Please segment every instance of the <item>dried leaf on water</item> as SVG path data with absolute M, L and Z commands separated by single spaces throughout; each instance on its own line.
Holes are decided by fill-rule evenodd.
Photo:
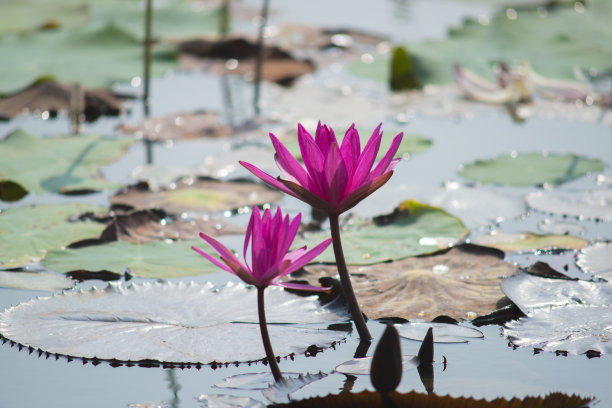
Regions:
M 349 270 L 355 291 L 363 312 L 371 319 L 390 317 L 399 317 L 407 319 L 419 318 L 431 320 L 440 315 L 445 315 L 461 320 L 486 314 L 498 308 L 498 302 L 505 296 L 500 288 L 501 278 L 513 274 L 516 267 L 502 261 L 498 254 L 477 250 L 469 246 L 458 246 L 441 255 L 423 257 L 409 258 L 398 261 L 365 266 L 350 266 Z M 334 276 L 338 273 L 335 265 L 310 265 L 306 268 L 306 274 L 299 276 L 313 282 L 323 276 Z
M 48 352 L 89 359 L 131 361 L 145 360 L 178 363 L 246 362 L 263 359 L 265 355 L 261 342 L 257 314 L 255 289 L 230 283 L 217 290 L 213 284 L 177 283 L 111 284 L 104 290 L 94 288 L 89 291 L 69 292 L 44 298 L 34 299 L 11 308 L 0 314 L 0 335 L 21 344 Z M 294 353 L 302 353 L 310 346 L 329 347 L 332 343 L 342 340 L 346 332 L 325 330 L 323 325 L 348 319 L 345 312 L 321 306 L 315 297 L 299 297 L 272 286 L 266 292 L 266 307 L 269 330 L 277 355 L 284 356 Z
M 282 198 L 282 194 L 261 184 L 247 181 L 219 181 L 207 179 L 187 179 L 176 183 L 174 188 L 168 188 L 158 191 L 152 191 L 139 185 L 129 187 L 111 197 L 111 203 L 129 206 L 135 209 L 148 209 L 155 208 L 162 209 L 169 214 L 180 214 L 184 212 L 217 212 L 234 209 L 245 206 L 261 205 L 278 201 Z
M 551 249 L 581 249 L 588 245 L 588 241 L 582 238 L 566 235 L 544 235 L 529 233 L 506 233 L 495 231 L 487 235 L 483 235 L 470 238 L 470 241 L 475 244 L 496 248 L 502 251 L 507 252 L 533 251 Z

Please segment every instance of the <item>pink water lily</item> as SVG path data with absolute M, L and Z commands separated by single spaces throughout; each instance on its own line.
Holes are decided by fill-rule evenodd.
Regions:
M 280 207 L 272 217 L 270 210 L 265 210 L 262 217 L 258 208 L 254 207 L 247 229 L 244 243 L 243 254 L 245 262 L 241 262 L 234 254 L 222 244 L 213 238 L 203 233 L 198 234 L 219 254 L 220 261 L 195 246 L 192 248 L 215 265 L 239 277 L 246 283 L 261 288 L 269 286 L 281 286 L 294 289 L 319 290 L 324 290 L 324 288 L 302 284 L 279 282 L 277 280 L 299 269 L 311 261 L 328 247 L 331 242 L 331 238 L 324 241 L 308 252 L 305 246 L 288 253 L 300 225 L 301 214 L 299 214 L 291 221 L 289 215 L 284 216 Z M 246 262 L 248 246 L 251 245 L 251 266 Z
M 391 144 L 390 148 L 377 165 L 372 169 L 380 147 L 382 136 L 381 123 L 374 131 L 363 150 L 361 150 L 359 135 L 353 124 L 346 132 L 341 144 L 339 144 L 332 128 L 319 122 L 314 138 L 298 123 L 298 138 L 304 167 L 296 159 L 274 134 L 270 133 L 270 137 L 276 152 L 275 157 L 278 166 L 284 174 L 284 178 L 275 178 L 249 163 L 240 161 L 243 166 L 271 186 L 295 197 L 328 214 L 340 214 L 348 210 L 386 183 L 392 175 L 394 166 L 399 162 L 400 158 L 394 158 L 403 137 L 403 132 L 396 135 Z

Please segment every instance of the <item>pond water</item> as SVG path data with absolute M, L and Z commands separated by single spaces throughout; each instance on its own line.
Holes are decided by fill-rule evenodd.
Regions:
M 416 186 L 432 187 L 461 179 L 456 173 L 462 164 L 513 152 L 541 151 L 575 154 L 601 160 L 606 166 L 601 175 L 611 179 L 612 135 L 609 127 L 600 123 L 534 117 L 522 123 L 515 123 L 504 110 L 474 105 L 472 112 L 442 118 L 419 114 L 397 103 L 379 107 L 376 102 L 391 98 L 386 86 L 352 76 L 344 68 L 324 67 L 312 75 L 299 79 L 294 87 L 284 88 L 266 84 L 263 89 L 263 126 L 279 132 L 286 124 L 282 120 L 265 122 L 265 118 L 288 117 L 292 108 L 305 112 L 299 119 L 322 120 L 340 129 L 353 119 L 359 124 L 362 117 L 375 118 L 370 109 L 379 114 L 385 129 L 401 129 L 433 140 L 433 147 L 399 163 L 389 184 L 363 203 L 362 214 L 377 214 L 392 210 L 403 199 L 396 192 Z M 203 394 L 227 394 L 249 397 L 266 402 L 260 391 L 215 388 L 226 377 L 239 374 L 268 372 L 268 367 L 260 363 L 197 368 L 121 367 L 39 355 L 6 343 L 0 347 L 0 408 L 50 406 L 67 407 L 192 407 L 207 406 L 197 398 Z M 532 347 L 514 349 L 502 335 L 500 326 L 479 327 L 485 337 L 465 344 L 435 344 L 434 389 L 436 394 L 490 399 L 545 395 L 551 392 L 561 392 L 596 398 L 596 407 L 612 407 L 612 389 L 608 386 L 611 366 L 608 355 L 590 359 L 583 355 L 560 356 L 548 352 L 535 353 Z M 334 27 L 349 27 L 384 35 L 395 41 L 442 38 L 449 26 L 457 24 L 466 16 L 488 15 L 493 9 L 483 2 L 385 0 L 372 9 L 369 1 L 302 2 L 295 0 L 272 5 L 270 23 L 293 22 Z M 217 76 L 201 73 L 176 73 L 152 82 L 151 114 L 156 115 L 204 109 L 228 113 L 223 87 L 227 85 L 233 94 L 231 111 L 237 123 L 252 117 L 252 88 L 238 77 L 221 81 Z M 299 399 L 350 390 L 354 392 L 372 388 L 368 376 L 353 378 L 333 371 L 335 366 L 352 358 L 360 342 L 354 330 L 341 343 L 314 356 L 296 355 L 294 360 L 282 359 L 279 367 L 283 372 L 326 373 L 326 377 L 293 393 L 292 398 Z M 240 135 L 229 140 L 185 141 L 153 145 L 153 163 L 160 167 L 177 166 L 188 168 L 200 165 L 204 156 L 227 152 L 233 144 L 253 142 L 250 136 Z M 537 227 L 545 218 L 563 222 L 564 217 L 532 212 L 473 229 L 471 238 L 485 234 L 491 229 L 507 232 L 543 232 Z M 18 127 L 43 135 L 68 132 L 70 125 L 66 117 L 46 120 L 35 117 L 20 117 L 8 122 L 0 122 L 0 139 Z M 137 167 L 146 164 L 146 146 L 137 142 L 122 158 L 103 169 L 106 179 L 124 184 L 134 183 L 129 174 Z M 16 203 L 0 203 L 0 209 L 37 203 L 78 202 L 108 205 L 108 192 L 83 196 L 31 195 Z M 141 105 L 135 101 L 129 115 L 114 119 L 104 118 L 86 126 L 88 133 L 112 134 L 119 123 L 139 123 L 143 118 Z M 573 219 L 583 228 L 581 236 L 593 242 L 612 240 L 612 223 Z M 48 293 L 0 288 L 0 310 Z M 416 370 L 405 372 L 398 392 L 426 391 Z M 597 185 L 596 175 L 588 175 L 558 187 L 563 190 L 589 190 Z M 331 103 L 348 104 L 346 109 L 327 109 L 328 100 L 304 100 L 301 95 L 338 95 L 338 89 L 351 90 Z M 222 284 L 235 279 L 222 272 L 179 280 Z M 303 212 L 308 221 L 310 207 L 292 198 L 284 198 L 279 204 L 290 213 Z M 536 188 L 488 187 L 492 191 L 521 198 Z M 417 354 L 420 342 L 401 339 L 403 354 Z M 369 320 L 368 325 L 375 339 L 380 337 L 385 325 Z M 219 239 L 230 246 L 239 248 L 241 237 L 232 236 Z M 251 21 L 238 21 L 235 28 L 254 31 L 255 27 Z M 90 281 L 78 285 L 82 288 L 104 287 L 106 282 Z M 527 265 L 526 255 L 513 255 L 507 261 Z M 235 215 L 233 221 L 242 225 L 248 221 L 248 215 Z M 301 99 L 304 105 L 286 106 L 284 100 Z M 243 5 L 258 8 L 259 2 L 249 1 Z M 231 176 L 248 176 L 248 172 L 239 170 Z M 133 283 L 148 280 L 134 277 Z M 262 138 L 256 142 L 268 143 Z

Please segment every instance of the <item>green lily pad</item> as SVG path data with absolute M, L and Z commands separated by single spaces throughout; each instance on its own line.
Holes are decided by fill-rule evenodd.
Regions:
M 587 4 L 581 13 L 576 12 L 572 2 L 570 7 L 560 7 L 545 13 L 538 9 L 504 11 L 497 13 L 484 25 L 474 19 L 466 19 L 460 27 L 451 29 L 446 39 L 408 44 L 404 47 L 412 59 L 414 76 L 422 83 L 445 84 L 453 81 L 453 65 L 457 63 L 481 75 L 492 77 L 491 65 L 497 61 L 516 62 L 528 60 L 535 70 L 545 76 L 572 79 L 574 65 L 586 69 L 595 68 L 606 69 L 610 63 L 609 56 L 612 52 L 612 26 L 609 22 L 609 17 L 612 13 L 612 1 L 594 1 Z M 378 58 L 372 63 L 355 62 L 350 68 L 356 74 L 388 82 L 390 58 Z
M 109 24 L 103 26 L 96 25 L 55 30 L 30 32 L 18 35 L 6 35 L 0 37 L 0 52 L 4 61 L 0 66 L 0 93 L 10 93 L 25 87 L 41 76 L 53 76 L 56 80 L 69 83 L 80 82 L 87 87 L 106 87 L 118 81 L 125 81 L 142 74 L 143 67 L 142 56 L 143 52 L 142 41 L 117 25 Z M 156 45 L 152 54 L 152 75 L 161 75 L 176 67 L 176 54 L 170 45 Z
M 524 154 L 509 154 L 486 160 L 479 160 L 461 167 L 459 173 L 464 178 L 478 181 L 484 184 L 498 184 L 519 187 L 548 184 L 553 185 L 558 185 L 585 175 L 591 172 L 598 172 L 604 170 L 604 164 L 598 159 L 591 159 L 571 154 L 545 154 L 533 152 Z
M 496 248 L 505 252 L 510 252 L 531 251 L 549 249 L 581 249 L 588 245 L 588 241 L 582 238 L 566 235 L 543 235 L 528 233 L 502 233 L 496 232 L 491 234 L 471 238 L 472 243 L 479 245 Z
M 424 138 L 418 135 L 410 134 L 404 134 L 396 156 L 400 155 L 407 158 L 410 155 L 422 152 L 430 148 L 433 142 L 429 139 Z M 390 147 L 393 139 L 400 131 L 388 130 L 384 130 L 380 148 L 376 160 L 380 160 L 386 153 Z M 299 161 L 302 161 L 301 153 L 297 136 L 293 136 L 294 132 L 292 128 L 292 136 L 288 137 L 283 137 L 282 141 L 285 146 Z M 364 131 L 359 131 L 362 150 L 372 133 Z M 340 144 L 345 131 L 345 129 L 341 132 L 335 132 Z
M 81 204 L 64 204 L 62 205 L 46 205 L 17 207 L 8 209 L 0 213 L 0 266 L 7 268 L 22 265 L 26 263 L 39 261 L 50 250 L 62 248 L 75 241 L 100 235 L 104 228 L 102 224 L 87 222 L 69 222 L 67 218 L 89 211 L 101 211 L 100 207 Z
M 198 275 L 215 272 L 221 270 L 191 249 L 192 244 L 201 246 L 201 241 L 177 241 L 176 242 L 154 241 L 139 244 L 120 241 L 116 241 L 105 245 L 93 246 L 78 249 L 50 250 L 42 263 L 44 267 L 50 270 L 63 273 L 79 269 L 91 271 L 106 270 L 121 273 L 128 267 L 131 273 L 139 277 L 156 278 L 169 278 Z
M 98 172 L 98 168 L 120 157 L 132 141 L 128 139 L 108 139 L 95 135 L 67 136 L 59 136 L 39 138 L 22 130 L 18 129 L 7 136 L 0 144 L 0 179 L 8 179 L 20 184 L 26 189 L 34 193 L 55 192 L 67 192 L 79 190 L 100 190 L 112 188 L 117 186 L 106 181 Z
M 344 229 L 341 236 L 343 248 L 347 264 L 356 265 L 363 265 L 372 264 L 414 256 L 429 254 L 452 246 L 465 236 L 469 231 L 459 219 L 450 215 L 441 209 L 411 200 L 407 200 L 398 207 L 393 214 L 386 216 L 381 225 L 371 221 L 358 222 Z M 310 233 L 305 236 L 305 240 L 296 241 L 294 247 L 311 246 L 329 237 L 329 233 Z M 335 263 L 335 257 L 331 246 L 315 260 L 322 263 Z

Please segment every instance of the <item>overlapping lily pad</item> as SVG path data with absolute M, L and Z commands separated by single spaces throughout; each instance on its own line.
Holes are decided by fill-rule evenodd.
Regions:
M 87 211 L 98 211 L 102 208 L 89 205 L 77 204 L 63 204 L 61 205 L 49 205 L 25 206 L 7 209 L 0 213 L 0 266 L 6 268 L 40 260 L 51 250 L 62 248 L 75 241 L 82 239 L 98 236 L 105 227 L 101 224 L 90 222 L 70 222 L 69 218 Z
M 43 262 L 43 266 L 50 270 L 63 273 L 76 270 L 98 271 L 106 270 L 121 274 L 127 269 L 136 276 L 154 278 L 168 278 L 198 275 L 220 271 L 217 267 L 204 259 L 191 249 L 191 245 L 201 245 L 200 241 L 187 241 L 170 242 L 162 241 L 153 241 L 139 244 L 122 241 L 116 241 L 103 245 L 92 246 L 76 249 L 59 249 L 49 251 Z
M 588 245 L 588 241 L 582 238 L 564 234 L 560 235 L 544 235 L 529 233 L 506 233 L 495 231 L 489 234 L 475 237 L 470 239 L 474 244 L 493 247 L 505 252 L 531 251 L 549 249 L 581 249 Z
M 577 265 L 583 270 L 600 276 L 608 280 L 612 280 L 612 243 L 608 242 L 599 242 L 582 249 L 578 256 Z
M 612 189 L 600 189 L 602 190 L 582 191 L 568 191 L 546 190 L 531 192 L 526 196 L 526 200 L 529 206 L 535 209 L 543 212 L 582 218 L 598 219 L 606 221 L 612 221 Z
M 440 84 L 452 82 L 453 65 L 458 63 L 484 76 L 491 76 L 491 65 L 496 62 L 520 63 L 524 60 L 528 60 L 536 70 L 546 76 L 568 79 L 572 79 L 574 66 L 586 69 L 595 68 L 604 69 L 609 66 L 609 61 L 605 56 L 612 52 L 612 47 L 609 40 L 612 34 L 607 16 L 612 12 L 612 7 L 609 1 L 597 1 L 587 4 L 580 13 L 570 6 L 561 6 L 549 11 L 542 12 L 536 8 L 518 10 L 514 9 L 500 11 L 489 19 L 478 21 L 471 18 L 466 19 L 461 26 L 449 30 L 447 39 L 408 44 L 405 48 L 412 59 L 414 74 L 423 84 L 434 83 Z M 372 63 L 355 63 L 351 68 L 355 73 L 382 80 L 388 80 L 389 58 L 378 58 Z M 567 31 L 568 26 L 573 28 L 571 35 Z
M 109 139 L 94 135 L 66 136 L 58 136 L 39 138 L 19 128 L 10 134 L 0 143 L 0 179 L 7 179 L 19 183 L 27 190 L 34 193 L 53 192 L 89 191 L 113 188 L 118 186 L 105 180 L 99 173 L 99 168 L 120 157 L 132 142 L 128 139 Z
M 444 254 L 426 257 L 409 258 L 394 262 L 365 266 L 356 266 L 348 267 L 355 292 L 363 312 L 371 319 L 390 317 L 399 317 L 407 319 L 422 319 L 431 320 L 440 315 L 445 315 L 461 320 L 486 314 L 498 308 L 498 302 L 505 296 L 500 288 L 501 279 L 514 273 L 515 267 L 502 261 L 498 252 L 469 246 L 457 246 Z M 337 272 L 336 266 L 310 265 L 306 267 L 306 274 L 300 277 L 314 283 L 322 276 L 335 276 Z
M 357 221 L 342 230 L 342 242 L 347 263 L 353 265 L 366 265 L 413 256 L 428 254 L 447 248 L 455 244 L 467 234 L 468 230 L 459 219 L 450 215 L 441 209 L 411 200 L 407 200 L 402 203 L 393 214 L 382 217 L 377 221 Z M 306 239 L 297 241 L 294 246 L 311 245 L 329 237 L 329 234 L 319 233 L 310 233 L 305 235 Z M 317 258 L 317 262 L 330 263 L 335 263 L 335 258 L 331 246 Z
M 209 284 L 151 283 L 136 285 L 109 284 L 105 290 L 95 289 L 85 292 L 69 292 L 20 304 L 0 314 L 0 333 L 5 337 L 21 344 L 52 353 L 91 359 L 130 361 L 152 361 L 182 363 L 211 363 L 258 360 L 265 357 L 257 322 L 256 290 L 240 284 L 228 284 L 219 289 Z M 329 347 L 332 343 L 343 339 L 345 332 L 324 329 L 326 323 L 344 321 L 347 317 L 343 312 L 320 306 L 315 297 L 297 297 L 277 288 L 268 288 L 266 292 L 266 308 L 269 331 L 278 355 L 303 353 L 309 346 Z
M 246 181 L 219 181 L 207 179 L 187 179 L 173 184 L 172 188 L 159 191 L 151 191 L 139 185 L 125 189 L 111 198 L 111 203 L 129 206 L 135 209 L 145 209 L 156 208 L 165 210 L 168 214 L 180 214 L 184 212 L 216 212 L 235 209 L 240 207 L 258 205 L 279 201 L 282 197 L 281 193 L 257 183 Z
M 494 184 L 507 185 L 515 187 L 523 187 L 535 185 L 558 185 L 585 175 L 591 172 L 598 172 L 604 169 L 603 163 L 598 159 L 592 159 L 570 154 L 545 154 L 533 152 L 522 154 L 509 154 L 486 160 L 480 160 L 463 166 L 458 173 L 464 178 L 478 181 L 484 184 Z

